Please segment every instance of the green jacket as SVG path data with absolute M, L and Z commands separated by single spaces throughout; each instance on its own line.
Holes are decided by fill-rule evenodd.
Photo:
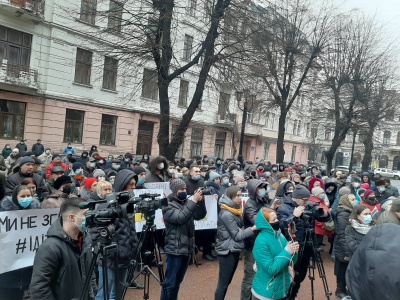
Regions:
M 273 299 L 280 299 L 286 297 L 291 284 L 291 279 L 289 269 L 289 263 L 292 267 L 298 258 L 296 253 L 293 258 L 291 254 L 284 249 L 288 243 L 284 236 L 278 231 L 273 230 L 262 214 L 262 209 L 258 213 L 256 220 L 256 226 L 260 231 L 256 239 L 253 250 L 253 255 L 256 263 L 257 269 L 252 285 L 252 289 L 260 296 Z
M 388 211 L 384 211 L 379 217 L 377 221 L 377 225 L 387 223 L 392 223 L 398 225 L 400 225 L 400 220 L 397 216 L 396 213 L 390 210 Z

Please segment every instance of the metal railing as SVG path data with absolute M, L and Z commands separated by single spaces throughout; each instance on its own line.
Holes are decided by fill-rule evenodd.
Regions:
M 37 16 L 42 17 L 44 16 L 45 2 L 45 0 L 0 0 L 0 4 L 3 3 L 9 4 L 13 6 L 19 7 L 25 11 L 32 14 Z
M 5 60 L 3 60 L 0 65 L 0 82 L 29 87 L 36 88 L 38 81 L 38 70 L 30 67 L 22 65 L 10 64 Z

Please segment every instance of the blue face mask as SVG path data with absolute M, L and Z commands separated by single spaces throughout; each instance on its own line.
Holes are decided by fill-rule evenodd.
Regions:
M 83 174 L 83 170 L 82 169 L 78 169 L 75 171 L 75 175 L 82 175 Z
M 178 200 L 185 200 L 187 197 L 187 192 L 181 192 L 177 194 L 177 196 Z
M 143 185 L 145 182 L 145 178 L 138 178 L 138 185 Z
M 96 164 L 94 163 L 90 163 L 90 167 L 93 168 L 95 168 Z
M 178 176 L 179 178 L 183 178 L 183 173 L 179 173 Z
M 75 226 L 76 224 L 78 228 L 79 230 L 79 231 L 83 232 L 87 231 L 86 220 L 85 216 L 84 218 L 81 218 L 81 217 L 74 215 L 78 218 L 82 219 L 81 225 L 77 225 L 75 222 Z
M 379 190 L 381 192 L 383 192 L 387 189 L 384 187 L 380 187 Z
M 200 180 L 201 176 L 199 175 L 195 175 L 191 178 L 196 181 Z
M 325 200 L 326 197 L 325 194 L 323 194 L 319 196 L 322 200 Z
M 29 207 L 33 200 L 33 198 L 31 197 L 27 197 L 29 198 L 18 199 L 19 205 L 23 207 L 24 208 L 25 208 Z
M 266 190 L 264 189 L 262 189 L 258 191 L 257 196 L 260 198 L 264 198 L 266 195 Z
M 115 170 L 119 170 L 121 166 L 119 165 L 115 165 L 114 168 Z
M 228 184 L 229 186 L 229 179 L 224 179 L 223 181 L 223 185 L 227 186 Z
M 369 225 L 372 221 L 372 216 L 370 215 L 364 215 L 363 218 L 363 222 L 365 225 Z

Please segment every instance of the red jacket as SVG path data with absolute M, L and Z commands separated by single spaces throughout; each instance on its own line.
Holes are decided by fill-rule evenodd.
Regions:
M 381 205 L 379 203 L 375 205 L 372 205 L 367 203 L 363 201 L 362 200 L 360 204 L 365 206 L 369 208 L 371 212 L 373 211 L 375 207 L 379 210 L 377 211 L 381 211 Z
M 315 233 L 321 235 L 326 235 L 331 238 L 334 232 L 325 230 L 323 222 L 315 221 Z M 321 202 L 320 203 L 320 205 L 318 207 L 318 208 L 322 208 L 330 214 L 330 211 L 328 207 L 325 203 L 323 199 L 320 198 L 315 196 L 311 196 L 309 201 L 313 203 Z
M 65 171 L 69 170 L 68 169 L 68 165 L 64 163 L 59 164 L 61 165 L 56 165 L 53 163 L 49 164 L 46 168 L 46 179 L 50 179 L 52 174 L 52 169 L 57 166 L 61 166 L 64 170 Z

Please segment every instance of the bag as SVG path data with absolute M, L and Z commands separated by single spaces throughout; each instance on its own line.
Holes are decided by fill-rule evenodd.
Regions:
M 334 222 L 332 218 L 330 218 L 329 221 L 325 222 L 324 225 L 324 229 L 328 231 L 334 231 L 335 227 Z

